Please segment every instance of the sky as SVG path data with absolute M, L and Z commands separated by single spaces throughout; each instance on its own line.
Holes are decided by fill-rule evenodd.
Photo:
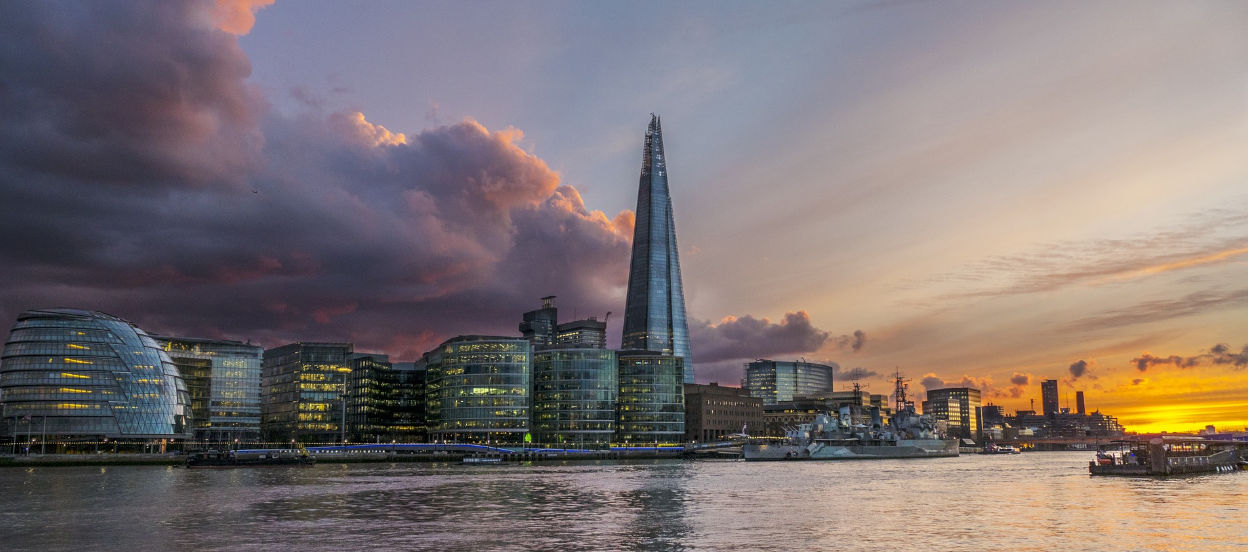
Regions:
M 652 112 L 661 115 L 698 381 L 738 385 L 744 363 L 757 357 L 838 363 L 838 388 L 857 380 L 875 394 L 891 392 L 891 373 L 908 376 L 913 391 L 970 384 L 1010 411 L 1029 408 L 1044 379 L 1060 380 L 1063 407 L 1084 390 L 1089 408 L 1116 416 L 1133 431 L 1243 429 L 1248 423 L 1248 50 L 1248 6 L 1240 2 L 525 2 L 354 2 L 223 0 L 4 3 L 0 43 L 0 320 L 32 308 L 83 307 L 121 316 L 154 333 L 247 340 L 270 347 L 298 340 L 343 340 L 408 361 L 456 334 L 516 334 L 521 313 L 557 294 L 562 319 L 611 314 L 609 344 L 618 344 L 644 131 Z

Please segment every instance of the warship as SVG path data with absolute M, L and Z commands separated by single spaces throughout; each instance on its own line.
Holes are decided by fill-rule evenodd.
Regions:
M 917 414 L 913 402 L 906 399 L 907 382 L 899 374 L 895 377 L 897 407 L 888 424 L 884 424 L 878 407 L 867 407 L 860 405 L 844 405 L 835 412 L 816 415 L 813 421 L 787 429 L 784 440 L 752 441 L 743 446 L 743 457 L 747 460 L 802 460 L 881 459 L 951 457 L 959 456 L 959 441 L 944 434 L 943 427 L 930 417 Z

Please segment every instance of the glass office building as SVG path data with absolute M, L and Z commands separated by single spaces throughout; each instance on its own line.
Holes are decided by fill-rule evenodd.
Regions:
M 750 396 L 762 399 L 765 406 L 791 401 L 799 397 L 814 397 L 834 392 L 833 377 L 839 366 L 835 364 L 822 364 L 800 361 L 779 361 L 760 359 L 746 365 L 743 387 L 747 389 Z
M 618 370 L 619 392 L 617 400 L 617 443 L 638 445 L 653 444 L 674 444 L 683 442 L 685 413 L 683 386 L 684 371 L 682 358 L 649 351 L 619 351 L 618 356 Z
M 62 443 L 105 439 L 185 439 L 191 437 L 191 407 L 186 385 L 169 357 L 152 337 L 131 323 L 108 314 L 74 309 L 31 310 L 20 315 L 5 345 L 0 364 L 0 399 L 3 407 L 2 416 L 6 421 L 5 436 L 27 442 L 33 439 L 57 440 Z
M 283 444 L 291 440 L 310 443 L 339 443 L 346 441 L 346 394 L 352 370 L 349 358 L 353 351 L 353 345 L 349 343 L 329 343 L 299 342 L 264 351 L 262 367 L 262 432 L 265 440 Z
M 534 389 L 533 394 L 533 438 L 537 443 L 581 447 L 607 447 L 614 436 L 618 387 L 616 352 L 602 348 L 544 349 L 533 354 Z
M 684 358 L 683 382 L 694 383 L 694 369 L 691 355 L 673 213 L 668 185 L 660 120 L 653 114 L 645 138 L 639 189 L 621 349 L 654 351 Z
M 242 443 L 260 441 L 262 347 L 237 341 L 155 336 L 186 382 L 192 411 L 194 441 L 229 443 L 237 439 Z
M 432 439 L 468 443 L 521 444 L 529 431 L 531 371 L 531 341 L 523 338 L 472 335 L 452 338 L 424 356 L 423 362 L 427 368 L 429 430 Z

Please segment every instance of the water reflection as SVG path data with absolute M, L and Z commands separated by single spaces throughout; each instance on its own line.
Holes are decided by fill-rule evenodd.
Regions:
M 320 465 L 310 468 L 196 470 L 156 467 L 0 469 L 0 517 L 5 549 L 273 549 L 328 550 L 384 547 L 403 550 L 503 549 L 674 550 L 906 549 L 987 550 L 1229 550 L 1248 546 L 1243 504 L 1248 496 L 1248 472 L 1162 480 L 1087 477 L 1087 454 L 1038 453 L 1007 457 L 968 457 L 915 461 L 771 463 L 655 461 L 651 462 L 473 466 L 438 464 Z

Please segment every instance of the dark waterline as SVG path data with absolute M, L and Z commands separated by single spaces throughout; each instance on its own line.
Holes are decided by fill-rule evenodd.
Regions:
M 0 547 L 6 550 L 124 549 L 342 550 L 369 549 L 414 550 L 781 550 L 804 549 L 835 550 L 1248 550 L 1248 472 L 1165 479 L 1089 478 L 1086 468 L 1090 453 L 1030 453 L 1018 456 L 969 456 L 932 460 L 765 463 L 722 461 L 656 461 L 490 466 L 391 464 L 318 465 L 314 467 L 204 470 L 151 466 L 0 469 Z

